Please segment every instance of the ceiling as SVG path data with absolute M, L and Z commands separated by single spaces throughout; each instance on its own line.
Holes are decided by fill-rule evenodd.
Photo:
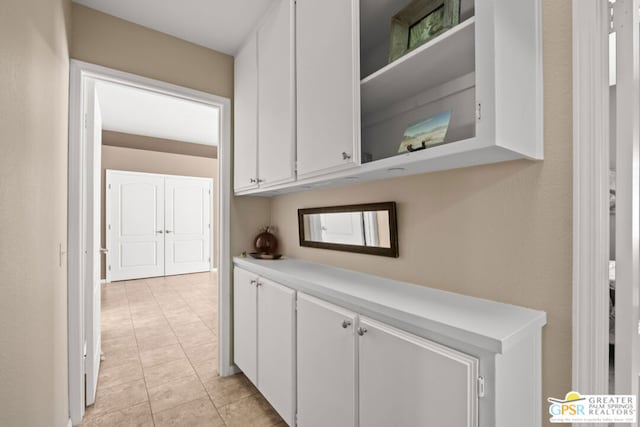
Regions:
M 149 28 L 234 56 L 242 42 L 252 29 L 271 3 L 271 0 L 112 0 L 73 0 L 74 2 Z
M 96 90 L 102 117 L 103 130 L 192 143 L 218 146 L 220 137 L 219 117 L 220 113 L 218 108 L 196 102 L 118 84 L 105 82 L 96 82 Z

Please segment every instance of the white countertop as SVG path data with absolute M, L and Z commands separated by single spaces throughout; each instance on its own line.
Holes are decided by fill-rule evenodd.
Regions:
M 522 337 L 542 328 L 547 323 L 545 312 L 449 292 L 311 262 L 289 258 L 274 261 L 235 257 L 234 264 L 263 277 L 352 310 L 363 315 L 380 318 L 402 328 L 427 331 L 461 341 L 495 353 L 502 353 Z

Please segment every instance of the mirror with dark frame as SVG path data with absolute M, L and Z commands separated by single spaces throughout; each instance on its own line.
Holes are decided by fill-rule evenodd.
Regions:
M 396 207 L 395 202 L 378 203 L 301 209 L 298 210 L 299 233 L 300 246 L 393 257 L 398 257 L 398 241 Z

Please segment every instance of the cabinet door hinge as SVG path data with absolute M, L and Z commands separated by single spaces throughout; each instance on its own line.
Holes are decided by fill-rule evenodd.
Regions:
M 615 32 L 615 12 L 614 3 L 610 1 L 608 2 L 609 16 L 609 32 L 610 34 L 614 32 Z
M 476 110 L 477 120 L 480 121 L 482 117 L 482 114 L 481 103 L 477 103 Z
M 110 271 L 111 271 L 111 267 L 109 264 L 108 269 Z
M 109 184 L 108 187 L 109 191 L 111 188 L 111 184 Z
M 299 423 L 299 415 L 300 414 L 296 413 L 294 419 L 295 417 L 295 425 L 298 425 Z
M 485 380 L 483 376 L 479 376 L 477 381 L 478 389 L 478 397 L 480 398 L 485 397 Z

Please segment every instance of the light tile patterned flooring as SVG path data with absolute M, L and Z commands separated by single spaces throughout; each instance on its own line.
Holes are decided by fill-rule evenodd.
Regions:
M 223 378 L 217 373 L 217 278 L 214 272 L 119 282 L 102 285 L 102 350 L 104 359 L 101 365 L 96 401 L 86 412 L 83 426 L 198 426 L 285 427 L 286 425 L 252 384 L 241 374 Z

